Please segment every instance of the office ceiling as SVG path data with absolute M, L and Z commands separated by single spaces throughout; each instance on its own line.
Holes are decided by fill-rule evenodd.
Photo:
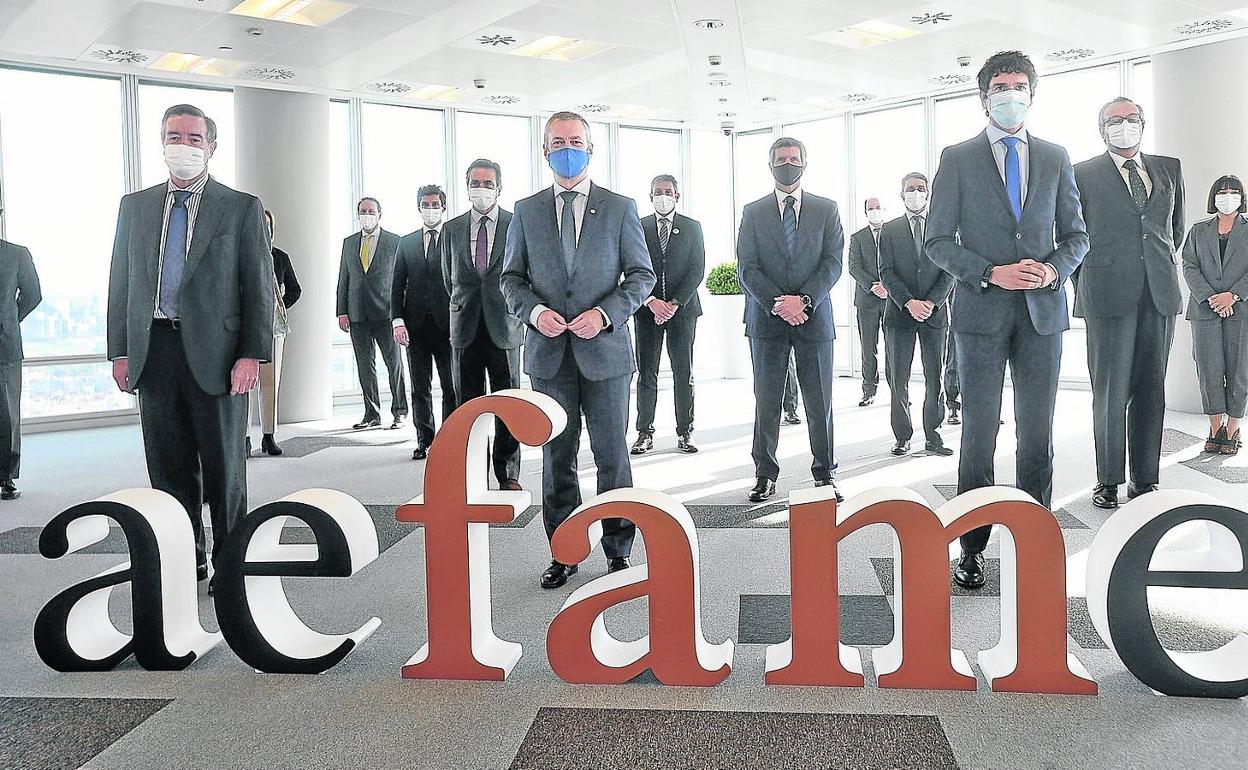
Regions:
M 1129 4 L 1077 0 L 868 0 L 285 0 L 0 0 L 0 58 L 209 82 L 287 88 L 529 112 L 571 108 L 619 118 L 717 125 L 729 120 L 740 126 L 830 111 L 847 106 L 967 86 L 984 56 L 1007 47 L 1026 50 L 1043 70 L 1154 49 L 1187 40 L 1211 40 L 1248 33 L 1248 0 L 1136 0 Z M 277 13 L 283 20 L 238 14 L 248 8 L 262 16 Z

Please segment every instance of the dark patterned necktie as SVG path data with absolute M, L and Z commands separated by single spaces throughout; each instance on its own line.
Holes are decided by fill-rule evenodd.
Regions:
M 488 262 L 488 234 L 487 229 L 488 217 L 481 217 L 480 224 L 476 237 L 474 253 L 474 264 L 479 274 L 484 275 Z
M 797 217 L 795 211 L 795 205 L 796 199 L 790 195 L 785 197 L 782 219 L 785 239 L 789 255 L 792 256 L 795 252 L 797 232 Z
M 1132 198 L 1138 211 L 1143 211 L 1147 203 L 1147 193 L 1145 185 L 1141 175 L 1139 172 L 1137 162 L 1133 159 L 1127 159 L 1122 166 L 1128 170 L 1129 186 Z
M 661 252 L 666 254 L 668 247 L 670 236 L 670 221 L 664 217 L 659 220 L 659 240 Z
M 912 229 L 914 242 L 917 256 L 923 257 L 924 253 L 924 217 L 915 215 L 912 219 Z

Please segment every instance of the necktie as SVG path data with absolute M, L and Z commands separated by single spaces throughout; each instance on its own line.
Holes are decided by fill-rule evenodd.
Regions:
M 794 197 L 790 195 L 785 197 L 782 219 L 785 240 L 790 257 L 795 251 L 797 231 L 797 218 L 794 207 L 796 201 Z
M 1128 176 L 1130 191 L 1136 207 L 1138 211 L 1143 211 L 1147 203 L 1147 193 L 1145 185 L 1141 175 L 1139 172 L 1137 162 L 1133 159 L 1127 159 L 1122 166 L 1128 170 Z
M 438 230 L 428 230 L 428 239 L 426 245 L 426 250 L 425 255 L 427 261 L 437 261 L 439 256 L 438 241 Z
M 567 273 L 571 275 L 576 249 L 576 230 L 574 204 L 578 194 L 574 191 L 566 191 L 560 194 L 563 200 L 563 204 L 560 227 L 561 245 Z
M 659 240 L 661 253 L 665 256 L 667 251 L 670 239 L 670 221 L 666 218 L 660 218 L 659 223 Z M 666 298 L 665 280 L 665 262 L 659 276 L 660 284 L 660 293 L 663 298 Z
M 912 229 L 916 253 L 921 258 L 924 254 L 924 217 L 915 215 L 912 219 Z
M 1017 222 L 1021 221 L 1022 209 L 1022 197 L 1020 159 L 1017 146 L 1021 140 L 1019 137 L 1008 136 L 1001 140 L 1006 147 L 1005 168 L 1005 184 L 1012 212 Z
M 160 281 L 160 295 L 159 308 L 166 318 L 173 319 L 178 318 L 179 296 L 187 254 L 187 245 L 189 213 L 186 204 L 192 193 L 184 190 L 175 190 L 173 194 L 173 202 L 169 213 Z
M 478 273 L 482 275 L 486 272 L 488 261 L 488 238 L 487 225 L 489 220 L 488 217 L 481 217 L 478 231 L 475 239 L 474 256 L 474 263 Z
M 360 258 L 363 270 L 367 272 L 371 263 L 373 235 L 365 234 L 363 237 L 363 242 L 361 250 Z

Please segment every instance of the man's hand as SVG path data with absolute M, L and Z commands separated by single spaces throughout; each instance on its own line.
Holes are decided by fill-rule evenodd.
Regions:
M 1208 299 L 1208 303 L 1215 312 L 1222 314 L 1227 310 L 1232 308 L 1234 304 L 1234 295 L 1229 291 L 1213 295 Z M 1228 317 L 1224 314 L 1223 317 Z
M 410 342 L 408 331 L 403 323 L 393 327 L 393 335 L 395 342 L 405 347 L 409 346 Z
M 1044 286 L 1048 277 L 1044 265 L 1033 260 L 1024 260 L 1019 263 L 994 267 L 991 272 L 989 278 L 990 283 L 1004 289 L 1011 290 L 1027 290 L 1036 289 Z
M 801 312 L 796 316 L 784 319 L 792 326 L 799 326 L 807 322 L 809 318 L 805 312 Z
M 1040 267 L 1044 271 L 1044 275 L 1040 288 L 1046 288 L 1058 281 L 1060 277 L 1055 268 L 1051 265 L 1047 263 L 1042 263 L 1032 259 L 1028 258 L 1020 260 L 1020 264 L 1036 266 Z
M 549 309 L 544 311 L 538 316 L 537 323 L 538 331 L 548 338 L 553 338 L 557 337 L 568 330 L 569 326 L 567 322 L 559 313 Z
M 888 293 L 884 286 L 879 282 L 873 283 L 870 292 L 880 299 L 887 299 Z
M 259 360 L 252 358 L 241 358 L 236 361 L 231 373 L 231 385 L 230 396 L 244 395 L 254 388 L 258 380 L 259 368 Z
M 1219 311 L 1220 317 L 1224 318 L 1228 318 L 1234 315 L 1234 306 L 1227 306 L 1223 311 Z
M 128 361 L 125 357 L 116 359 L 112 363 L 112 376 L 119 390 L 123 392 L 132 393 L 133 389 L 129 383 L 128 378 Z
M 655 317 L 656 323 L 663 324 L 670 320 L 676 313 L 678 306 L 674 303 L 661 300 L 653 297 L 647 305 Z
M 347 315 L 339 315 L 338 318 L 338 324 L 340 328 L 343 332 L 349 332 L 350 325 L 349 316 Z
M 605 327 L 605 320 L 601 312 L 596 308 L 592 308 L 579 315 L 566 326 L 567 330 L 571 332 L 581 339 L 594 339 Z
M 930 318 L 934 311 L 934 303 L 923 300 L 912 299 L 906 303 L 906 308 L 913 318 L 919 322 L 924 322 Z
M 800 296 L 794 295 L 783 295 L 776 298 L 773 307 L 773 313 L 779 316 L 786 321 L 794 325 L 794 320 L 798 315 L 806 316 L 805 304 Z

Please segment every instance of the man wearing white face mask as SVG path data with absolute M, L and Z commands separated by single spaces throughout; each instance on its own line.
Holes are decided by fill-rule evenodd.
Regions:
M 879 279 L 879 237 L 885 218 L 882 203 L 878 198 L 871 197 L 864 200 L 864 212 L 869 223 L 851 236 L 848 250 L 847 269 L 855 283 L 854 304 L 856 311 L 861 350 L 862 382 L 862 398 L 859 403 L 860 407 L 870 406 L 874 401 L 878 388 L 879 371 L 877 350 L 888 293 Z
M 471 204 L 470 210 L 446 223 L 441 245 L 442 276 L 450 301 L 451 365 L 458 405 L 485 394 L 489 391 L 520 387 L 520 356 L 524 333 L 521 321 L 508 311 L 500 286 L 503 254 L 512 214 L 497 204 L 502 182 L 501 166 L 487 158 L 471 162 L 466 172 L 467 193 Z M 492 467 L 500 489 L 519 491 L 520 445 L 502 422 L 496 419 L 494 441 L 491 452 Z
M 1185 230 L 1183 179 L 1179 159 L 1139 152 L 1146 120 L 1140 106 L 1121 96 L 1107 103 L 1098 114 L 1098 127 L 1108 151 L 1073 167 L 1090 238 L 1090 250 L 1074 276 L 1076 289 L 1074 315 L 1086 319 L 1087 351 L 1092 387 L 1097 483 L 1091 500 L 1095 506 L 1111 510 L 1119 504 L 1118 487 L 1129 479 L 1128 499 L 1157 489 L 1165 407 L 1165 376 L 1175 325 L 1182 303 L 1176 256 Z
M 168 108 L 162 120 L 162 143 L 171 178 L 156 186 L 122 198 L 109 278 L 107 352 L 119 390 L 138 394 L 145 453 L 152 487 L 174 496 L 189 515 L 196 540 L 197 573 L 200 581 L 208 577 L 208 559 L 202 522 L 202 505 L 208 501 L 213 528 L 213 560 L 231 527 L 247 513 L 245 449 L 247 394 L 257 383 L 260 363 L 271 359 L 276 286 L 263 209 L 257 197 L 233 190 L 211 179 L 206 166 L 216 147 L 216 125 L 200 109 L 184 104 Z
M 1006 366 L 1011 370 L 1016 421 L 1016 486 L 1047 507 L 1052 501 L 1053 418 L 1062 349 L 1062 333 L 1070 326 L 1064 282 L 1077 269 L 1089 246 L 1072 167 L 1066 150 L 1027 133 L 1026 120 L 1038 81 L 1031 59 L 1016 50 L 992 55 L 978 73 L 977 81 L 988 125 L 978 136 L 945 149 L 932 186 L 930 214 L 926 227 L 927 256 L 956 279 L 952 321 L 964 404 L 957 493 L 995 485 L 994 465 Z M 953 576 L 958 585 L 972 589 L 984 586 L 983 555 L 992 528 L 983 526 L 961 537 L 962 557 Z

